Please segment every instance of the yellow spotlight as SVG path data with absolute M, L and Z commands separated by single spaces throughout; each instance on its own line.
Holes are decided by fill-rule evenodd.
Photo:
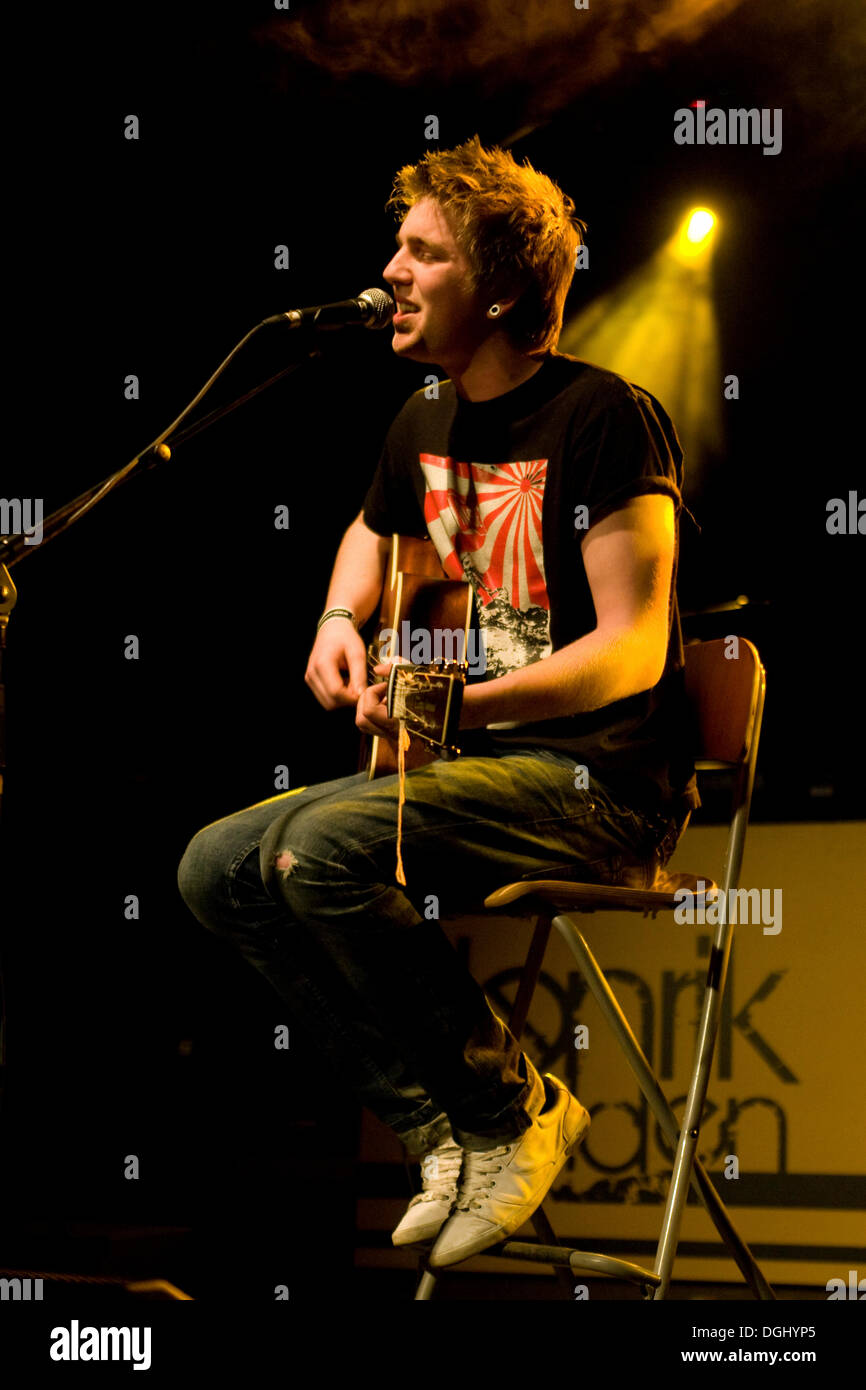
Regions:
M 672 417 L 685 450 L 692 485 L 699 481 L 702 468 L 720 456 L 724 441 L 719 382 L 722 378 L 711 263 L 725 221 L 704 205 L 683 206 L 678 221 L 672 217 L 670 235 L 646 263 L 636 268 L 620 283 L 588 303 L 564 324 L 559 350 L 614 371 L 652 392 Z
M 715 222 L 713 214 L 707 209 L 700 208 L 694 211 L 689 220 L 687 232 L 688 239 L 692 242 L 698 242 L 704 239 L 709 233 Z
M 682 224 L 677 241 L 677 248 L 680 258 L 685 261 L 694 259 L 708 251 L 711 244 L 713 231 L 716 226 L 716 217 L 710 209 L 701 207 L 692 210 Z

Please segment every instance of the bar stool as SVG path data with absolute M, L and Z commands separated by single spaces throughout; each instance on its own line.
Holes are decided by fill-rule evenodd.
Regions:
M 508 1239 L 483 1251 L 485 1256 L 550 1264 L 571 1299 L 574 1272 L 580 1270 L 624 1279 L 641 1287 L 646 1300 L 667 1297 L 689 1184 L 694 1188 L 756 1299 L 772 1300 L 776 1297 L 744 1241 L 738 1234 L 697 1153 L 700 1125 L 713 1058 L 733 936 L 727 910 L 715 929 L 683 1122 L 679 1124 L 618 1002 L 576 921 L 581 915 L 598 911 L 671 912 L 684 901 L 674 894 L 688 888 L 695 910 L 706 904 L 718 887 L 710 875 L 670 874 L 661 869 L 651 889 L 532 879 L 506 884 L 485 898 L 486 909 L 536 921 L 507 1026 L 520 1041 L 553 926 L 572 950 L 579 969 L 624 1055 L 662 1131 L 677 1150 L 653 1269 L 623 1260 L 560 1245 L 541 1206 L 531 1218 L 539 1243 Z M 735 657 L 727 640 L 698 643 L 684 648 L 686 697 L 693 712 L 697 770 L 730 769 L 734 772 L 730 823 L 721 878 L 724 904 L 739 884 L 765 697 L 765 672 L 755 646 L 739 637 Z M 422 1255 L 415 1300 L 429 1300 L 443 1271 L 431 1272 Z

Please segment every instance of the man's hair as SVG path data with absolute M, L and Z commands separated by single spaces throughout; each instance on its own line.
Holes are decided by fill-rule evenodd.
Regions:
M 392 194 L 386 206 L 394 209 L 400 222 L 414 204 L 429 196 L 441 207 L 470 266 L 473 287 L 490 296 L 491 304 L 499 297 L 520 296 L 501 324 L 519 350 L 533 356 L 553 349 L 560 335 L 564 303 L 574 272 L 577 248 L 584 243 L 586 225 L 574 216 L 574 203 L 551 179 L 532 168 L 527 160 L 521 167 L 509 152 L 499 148 L 484 149 L 477 135 L 452 150 L 428 152 L 417 164 L 404 166 L 396 175 Z

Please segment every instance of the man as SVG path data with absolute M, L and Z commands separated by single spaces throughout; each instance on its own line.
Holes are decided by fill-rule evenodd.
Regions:
M 657 400 L 619 376 L 554 352 L 582 230 L 572 204 L 548 178 L 475 140 L 400 171 L 391 202 L 402 216 L 395 253 L 382 274 L 397 299 L 392 346 L 398 356 L 442 367 L 449 379 L 410 398 L 392 426 L 363 507 L 341 542 L 305 679 L 325 709 L 354 704 L 359 729 L 395 740 L 398 726 L 387 716 L 385 680 L 366 686 L 366 650 L 358 630 L 378 607 L 390 534 L 430 535 L 447 573 L 472 582 L 487 661 L 486 679 L 466 686 L 460 725 L 463 754 L 407 773 L 401 844 L 407 886 L 394 883 L 398 776 L 369 781 L 364 772 L 275 798 L 198 832 L 180 865 L 180 890 L 201 923 L 230 937 L 280 993 L 332 1067 L 416 1155 L 426 1154 L 421 1188 L 393 1235 L 396 1245 L 433 1240 L 431 1266 L 453 1265 L 514 1233 L 536 1209 L 589 1125 L 588 1112 L 554 1076 L 540 1077 L 424 908 L 432 893 L 442 915 L 470 910 L 503 881 L 546 874 L 648 885 L 669 857 L 698 798 L 688 748 L 683 746 L 682 647 L 675 591 L 682 455 L 674 428 Z

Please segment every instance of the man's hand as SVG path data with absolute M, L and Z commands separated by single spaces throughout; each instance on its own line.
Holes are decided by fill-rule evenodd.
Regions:
M 363 642 L 350 620 L 334 618 L 322 625 L 310 654 L 305 680 L 322 706 L 328 710 L 348 705 L 356 706 L 356 726 L 366 734 L 383 736 L 396 743 L 399 731 L 399 721 L 388 718 L 386 704 L 387 680 L 367 686 L 367 653 Z M 387 677 L 392 661 L 373 666 L 373 674 Z
M 350 619 L 331 618 L 319 629 L 309 657 L 305 680 L 322 706 L 329 710 L 348 705 L 354 706 L 367 684 L 367 655 L 363 641 Z M 325 603 L 325 612 L 334 607 L 346 607 L 358 615 L 362 624 L 373 612 L 382 590 L 383 577 L 391 539 L 379 535 L 366 526 L 362 508 L 341 541 Z
M 399 733 L 399 720 L 388 718 L 386 697 L 388 685 L 388 681 L 382 681 L 366 688 L 358 700 L 355 723 L 361 731 L 370 735 L 384 736 L 396 744 Z M 381 674 L 389 665 L 374 667 L 375 674 Z
M 367 689 L 367 655 L 363 640 L 348 618 L 331 618 L 320 628 L 311 651 L 305 676 L 305 681 L 321 705 L 328 710 L 347 705 L 356 705 L 360 696 Z

